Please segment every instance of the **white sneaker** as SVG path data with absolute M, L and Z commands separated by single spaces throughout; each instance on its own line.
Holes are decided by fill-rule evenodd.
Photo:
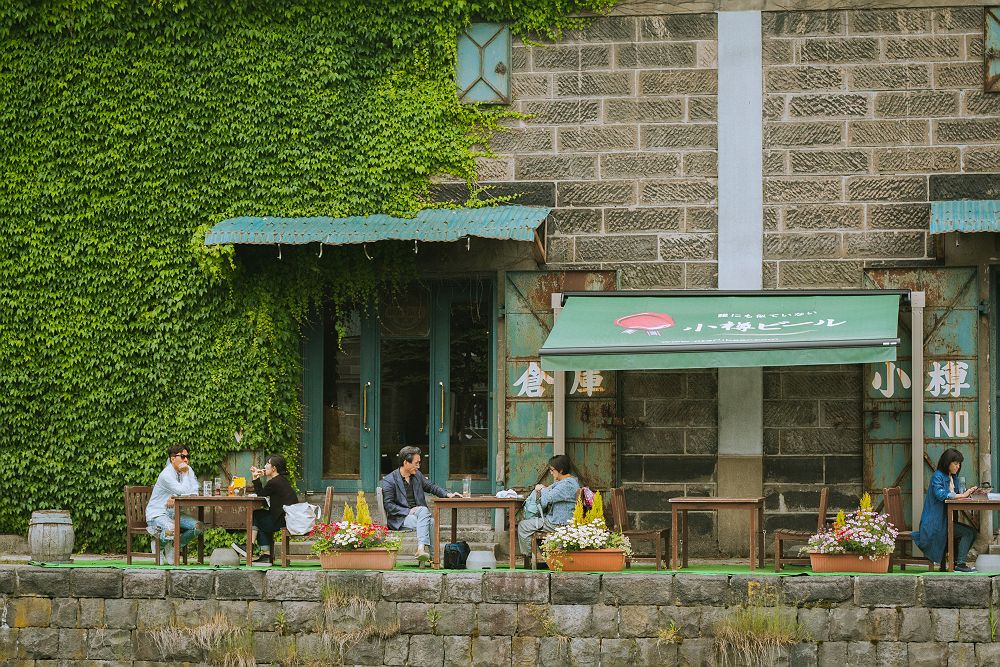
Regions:
M 161 560 L 168 565 L 174 565 L 174 551 L 172 542 L 166 542 L 161 548 Z
M 241 557 L 245 559 L 247 556 L 247 552 L 241 547 L 237 543 L 232 543 L 231 548 Z

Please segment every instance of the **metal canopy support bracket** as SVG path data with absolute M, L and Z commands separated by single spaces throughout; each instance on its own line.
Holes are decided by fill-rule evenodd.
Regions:
M 553 416 L 552 421 L 553 455 L 565 454 L 566 450 L 565 435 L 565 420 L 566 400 L 565 371 L 552 371 L 554 380 L 553 389 Z M 562 309 L 563 299 L 563 293 L 552 293 L 551 298 L 553 313 L 553 322 L 557 321 Z
M 924 365 L 923 358 L 923 316 L 925 304 L 925 293 L 920 291 L 910 293 L 911 315 L 911 357 L 912 361 L 911 374 L 913 381 L 911 396 L 911 462 L 912 498 L 912 521 L 911 526 L 914 531 L 919 528 L 924 498 L 924 407 L 922 378 Z

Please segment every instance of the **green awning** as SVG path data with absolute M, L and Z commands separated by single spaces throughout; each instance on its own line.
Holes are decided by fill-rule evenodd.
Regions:
M 454 241 L 471 236 L 494 239 L 526 241 L 536 241 L 538 229 L 551 210 L 545 207 L 513 206 L 495 206 L 478 208 L 424 209 L 411 219 L 394 217 L 382 214 L 341 218 L 321 217 L 288 218 L 272 217 L 239 217 L 226 220 L 215 225 L 206 236 L 205 245 L 240 244 L 290 245 L 316 243 L 331 245 L 347 245 L 389 240 Z
M 994 200 L 957 200 L 955 201 L 937 201 L 931 202 L 931 209 L 929 230 L 931 234 L 936 234 L 950 232 L 1000 232 L 1000 201 Z
M 540 351 L 543 370 L 626 370 L 848 364 L 894 361 L 898 344 L 897 325 L 901 291 L 803 292 L 672 292 L 569 293 L 553 328 Z

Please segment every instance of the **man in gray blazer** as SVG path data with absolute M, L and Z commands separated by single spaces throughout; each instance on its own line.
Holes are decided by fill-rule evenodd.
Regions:
M 425 493 L 430 493 L 438 497 L 454 497 L 462 495 L 456 492 L 450 493 L 429 481 L 420 471 L 421 451 L 418 447 L 408 446 L 402 448 L 399 453 L 401 466 L 385 476 L 381 482 L 384 508 L 386 513 L 388 526 L 391 530 L 416 530 L 418 545 L 416 555 L 419 561 L 424 562 L 429 560 L 428 548 L 431 543 L 433 521 L 431 513 L 427 506 Z

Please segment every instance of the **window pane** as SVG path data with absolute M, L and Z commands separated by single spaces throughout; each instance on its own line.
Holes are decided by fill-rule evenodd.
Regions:
M 338 346 L 337 319 L 332 307 L 327 309 L 324 338 L 323 479 L 360 479 L 360 383 L 361 354 L 359 317 L 348 316 L 340 325 L 346 330 Z
M 467 476 L 486 480 L 488 472 L 489 432 L 489 358 L 490 324 L 492 309 L 488 297 L 480 300 L 473 297 L 469 300 L 453 302 L 451 308 L 450 341 L 451 404 L 452 408 L 450 446 L 449 475 L 452 479 Z
M 385 475 L 398 465 L 397 454 L 403 446 L 419 446 L 423 453 L 421 467 L 425 474 L 430 470 L 430 460 L 431 452 L 428 446 L 428 420 L 429 410 L 428 393 L 430 366 L 430 343 L 428 339 L 383 339 L 381 346 L 381 393 L 380 436 L 381 444 L 380 472 Z

